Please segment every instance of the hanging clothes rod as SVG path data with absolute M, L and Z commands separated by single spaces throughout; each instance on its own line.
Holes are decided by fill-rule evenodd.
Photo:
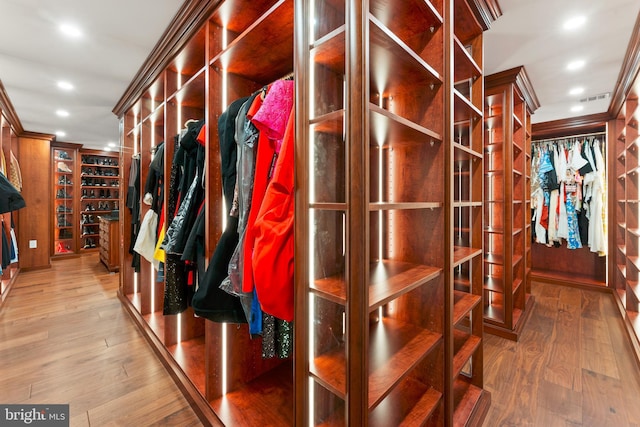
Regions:
M 533 140 L 532 143 L 541 143 L 555 141 L 573 139 L 586 137 L 597 136 L 606 136 L 606 132 L 604 131 L 600 131 L 602 132 L 589 133 L 574 135 L 565 136 L 553 138 L 543 139 L 537 140 Z

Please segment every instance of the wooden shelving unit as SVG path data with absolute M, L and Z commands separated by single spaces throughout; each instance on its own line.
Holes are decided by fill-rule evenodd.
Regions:
M 100 246 L 99 215 L 107 215 L 119 208 L 120 172 L 118 154 L 95 150 L 80 149 L 79 152 L 80 182 L 78 198 L 80 202 L 78 218 L 79 226 L 79 251 L 85 251 L 97 250 Z
M 638 360 L 640 360 L 640 323 L 637 319 L 640 308 L 640 289 L 638 285 L 640 278 L 640 215 L 638 208 L 640 176 L 637 172 L 640 165 L 638 149 L 640 142 L 640 134 L 638 130 L 638 118 L 640 111 L 638 84 L 640 78 L 636 75 L 634 82 L 629 84 L 629 91 L 625 96 L 619 112 L 615 118 L 609 121 L 607 139 L 609 153 L 608 166 L 610 168 L 609 187 L 615 196 L 610 197 L 609 210 L 611 216 L 609 234 L 609 274 L 608 285 L 613 291 Z
M 482 383 L 482 128 L 483 124 L 482 33 L 495 17 L 496 6 L 462 0 L 356 1 L 348 0 L 228 0 L 223 2 L 187 1 L 114 110 L 121 120 L 123 150 L 119 160 L 124 173 L 121 188 L 127 188 L 132 155 L 140 155 L 140 182 L 149 174 L 150 149 L 162 141 L 172 141 L 188 118 L 206 120 L 206 254 L 210 257 L 225 227 L 217 120 L 230 104 L 293 72 L 296 90 L 296 178 L 296 240 L 294 352 L 293 360 L 262 360 L 260 339 L 250 339 L 248 327 L 195 318 L 191 310 L 175 316 L 162 316 L 163 283 L 157 281 L 152 266 L 143 259 L 138 273 L 131 266 L 131 256 L 126 249 L 131 241 L 131 214 L 127 208 L 121 211 L 121 278 L 120 297 L 206 424 L 257 425 L 266 422 L 282 425 L 480 425 L 491 400 Z M 165 143 L 165 177 L 173 157 L 173 147 Z M 142 204 L 141 219 L 148 209 Z
M 99 150 L 83 149 L 80 144 L 60 142 L 54 142 L 51 147 L 52 182 L 53 186 L 52 199 L 52 225 L 53 230 L 51 254 L 54 259 L 62 257 L 74 256 L 87 251 L 98 251 L 100 237 L 98 215 L 105 215 L 118 208 L 120 188 L 120 170 L 118 162 L 118 154 Z
M 483 355 L 482 342 L 483 334 L 482 289 L 483 267 L 483 117 L 484 90 L 483 71 L 483 29 L 478 23 L 466 2 L 453 2 L 453 36 L 451 42 L 453 46 L 453 119 L 447 120 L 451 154 L 446 164 L 447 175 L 452 177 L 453 189 L 448 188 L 453 197 L 451 211 L 453 225 L 449 236 L 453 249 L 453 261 L 447 275 L 448 291 L 446 306 L 453 307 L 451 321 L 447 312 L 447 323 L 452 325 L 447 335 L 447 347 L 445 351 L 445 364 L 450 378 L 447 382 L 447 405 L 453 409 L 452 418 L 447 418 L 447 426 L 474 418 L 474 412 L 481 414 L 488 408 L 490 398 L 483 388 Z
M 77 203 L 78 195 L 78 184 L 76 172 L 76 166 L 78 151 L 77 147 L 73 144 L 58 143 L 52 144 L 51 151 L 52 179 L 53 187 L 52 191 L 53 209 L 51 223 L 53 227 L 53 234 L 51 254 L 55 257 L 75 255 L 78 251 L 78 228 L 79 216 Z
M 485 110 L 484 186 L 485 211 L 484 248 L 485 252 L 484 287 L 484 309 L 485 331 L 517 341 L 535 300 L 530 294 L 531 278 L 531 125 L 531 115 L 540 105 L 523 66 L 485 77 Z
M 18 139 L 14 125 L 10 122 L 10 118 L 17 119 L 13 116 L 15 113 L 8 99 L 4 99 L 4 89 L 0 82 L 0 148 L 6 160 L 7 169 L 10 167 L 11 154 L 17 157 L 19 148 Z M 19 273 L 19 263 L 14 262 L 5 268 L 0 276 L 0 307 L 2 307 L 3 303 L 7 297 Z M 7 213 L 2 214 L 3 220 L 0 232 L 5 234 L 10 244 L 11 240 L 10 232 L 11 228 L 10 224 L 12 219 L 16 236 L 18 235 L 18 215 L 14 213 Z M 5 176 L 9 179 L 9 170 L 5 170 Z M 8 220 L 9 224 L 4 223 Z M 0 256 L 2 253 L 0 249 Z

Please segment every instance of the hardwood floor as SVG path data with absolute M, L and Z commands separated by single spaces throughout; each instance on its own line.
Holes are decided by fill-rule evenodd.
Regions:
M 20 273 L 16 283 L 0 312 L 0 403 L 29 403 L 38 404 L 69 403 L 72 426 L 144 426 L 155 425 L 178 426 L 200 426 L 200 422 L 175 384 L 123 309 L 116 295 L 118 275 L 108 273 L 99 261 L 97 253 L 77 258 L 52 262 L 52 269 Z
M 485 388 L 492 394 L 492 403 L 483 426 L 583 426 L 606 427 L 640 426 L 640 374 L 619 313 L 611 295 L 604 293 L 554 285 L 534 283 L 531 289 L 536 298 L 536 305 L 518 343 L 485 334 L 484 360 Z
M 0 403 L 70 403 L 71 426 L 139 425 L 195 426 L 202 425 L 178 389 L 125 312 L 116 296 L 118 275 L 108 273 L 98 261 L 97 254 L 79 258 L 52 262 L 52 269 L 21 273 L 0 314 Z M 534 283 L 533 292 L 536 297 L 536 305 L 518 343 L 485 334 L 485 388 L 492 393 L 492 403 L 484 425 L 492 426 L 640 426 L 640 374 L 611 295 L 561 286 Z

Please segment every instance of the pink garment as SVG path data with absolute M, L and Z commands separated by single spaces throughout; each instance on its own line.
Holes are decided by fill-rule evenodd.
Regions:
M 272 84 L 265 98 L 261 108 L 251 120 L 254 125 L 262 132 L 266 133 L 267 137 L 276 142 L 276 152 L 280 151 L 286 128 L 293 105 L 294 80 L 278 80 Z

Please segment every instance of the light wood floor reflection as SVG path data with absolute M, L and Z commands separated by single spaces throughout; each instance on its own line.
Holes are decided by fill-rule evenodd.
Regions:
M 640 426 L 640 375 L 622 320 L 612 296 L 605 293 L 533 282 L 532 291 L 536 298 L 536 305 L 518 343 L 485 334 L 484 361 L 484 386 L 492 395 L 492 403 L 483 426 L 536 426 L 553 427 L 582 426 L 607 427 Z
M 184 397 L 123 309 L 116 295 L 119 274 L 110 274 L 98 260 L 97 253 L 78 258 L 54 261 L 51 269 L 20 273 L 16 283 L 0 312 L 0 403 L 70 404 L 71 426 L 147 426 L 154 425 L 177 426 L 197 426 L 201 424 Z

